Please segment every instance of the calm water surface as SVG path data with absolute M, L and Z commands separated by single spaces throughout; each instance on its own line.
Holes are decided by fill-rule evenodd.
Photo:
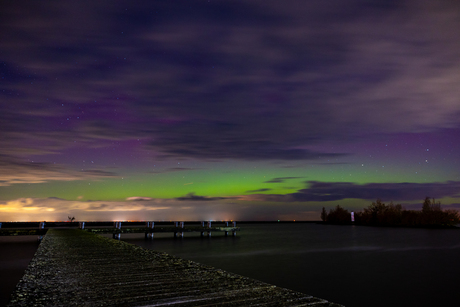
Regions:
M 24 274 L 24 272 L 35 253 L 38 246 L 37 236 L 2 237 L 0 235 L 0 306 L 6 306 L 9 300 L 11 294 L 17 284 Z
M 283 287 L 303 292 L 349 306 L 444 306 L 460 301 L 458 282 L 460 275 L 460 230 L 442 230 L 340 226 L 299 223 L 295 224 L 239 224 L 242 229 L 236 238 L 216 234 L 210 239 L 191 236 L 180 239 L 163 238 L 157 237 L 154 241 L 124 237 L 128 242 L 206 264 Z
M 460 292 L 457 286 L 460 274 L 460 230 L 439 230 L 322 225 L 302 223 L 291 224 L 240 224 L 241 230 L 236 238 L 216 233 L 209 239 L 186 233 L 184 239 L 172 239 L 172 234 L 156 234 L 154 241 L 145 241 L 141 234 L 123 235 L 125 241 L 195 261 L 283 287 L 299 291 L 349 306 L 455 306 L 454 302 L 460 301 Z M 16 238 L 0 238 L 0 285 L 1 291 L 0 306 L 5 305 L 10 293 L 23 273 L 34 253 L 37 245 L 35 236 Z

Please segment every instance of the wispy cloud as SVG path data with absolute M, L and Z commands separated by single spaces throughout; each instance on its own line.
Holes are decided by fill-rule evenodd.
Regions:
M 29 161 L 25 162 L 19 159 L 9 156 L 0 156 L 0 186 L 7 186 L 12 184 L 29 183 L 40 183 L 50 181 L 96 180 L 103 178 L 108 178 L 117 176 L 115 173 L 102 170 L 92 169 L 94 170 L 83 170 L 77 171 L 66 167 L 62 165 L 58 165 L 49 163 L 41 163 Z
M 428 196 L 436 198 L 451 197 L 460 197 L 460 182 L 456 181 L 450 181 L 442 183 L 370 183 L 361 185 L 348 182 L 324 182 L 308 181 L 309 187 L 293 193 L 283 195 L 273 194 L 258 194 L 246 196 L 242 196 L 241 199 L 257 201 L 292 202 L 324 202 L 341 200 L 346 199 L 355 199 L 374 200 L 378 198 L 387 201 L 393 200 L 398 201 L 414 200 L 423 199 Z
M 287 180 L 302 178 L 303 177 L 276 177 L 278 178 L 274 178 L 270 180 L 263 182 L 266 183 L 282 183 L 286 181 Z
M 152 198 L 148 197 L 144 197 L 132 196 L 134 197 L 129 197 L 125 199 L 128 201 L 145 201 L 152 200 Z
M 157 174 L 163 173 L 180 172 L 184 171 L 188 171 L 201 170 L 201 168 L 196 168 L 178 167 L 172 167 L 174 168 L 169 168 L 161 170 L 156 171 L 156 170 L 149 172 L 150 173 L 159 173 Z
M 245 192 L 247 193 L 251 193 L 266 192 L 272 190 L 271 188 L 262 188 L 261 189 L 253 190 L 249 190 Z
M 429 131 L 457 125 L 460 104 L 454 103 L 460 95 L 460 33 L 450 30 L 460 28 L 457 3 L 450 1 L 389 3 L 385 6 L 350 0 L 328 4 L 327 8 L 320 2 L 278 6 L 270 1 L 253 1 L 194 3 L 193 11 L 176 9 L 186 3 L 145 3 L 141 5 L 126 1 L 123 12 L 98 2 L 83 1 L 85 10 L 80 10 L 69 4 L 51 3 L 44 8 L 32 1 L 26 1 L 30 10 L 25 12 L 16 1 L 4 5 L 0 26 L 8 35 L 2 36 L 2 100 L 0 120 L 2 124 L 1 154 L 14 154 L 54 152 L 73 146 L 75 140 L 95 144 L 101 139 L 120 140 L 140 137 L 149 139 L 145 146 L 168 157 L 189 157 L 207 159 L 298 160 L 339 157 L 343 154 L 309 151 L 300 147 L 324 141 L 359 138 L 364 134 Z M 160 12 L 154 19 L 148 14 L 153 10 Z
M 176 198 L 176 200 L 183 201 L 212 201 L 228 199 L 230 198 L 226 197 L 211 197 L 195 195 L 196 194 L 192 192 L 190 193 L 189 193 L 185 196 Z

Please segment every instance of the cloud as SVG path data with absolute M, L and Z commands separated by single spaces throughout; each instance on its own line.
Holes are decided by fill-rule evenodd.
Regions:
M 199 170 L 202 168 L 195 168 L 177 167 L 172 167 L 174 168 L 169 168 L 162 170 L 148 172 L 151 173 L 159 173 L 157 174 L 164 173 L 177 172 L 184 171 L 188 171 Z
M 55 152 L 74 146 L 74 140 L 95 147 L 101 139 L 122 140 L 142 137 L 150 140 L 144 146 L 167 157 L 189 157 L 205 159 L 272 160 L 307 160 L 344 155 L 312 151 L 302 147 L 328 141 L 361 138 L 363 134 L 430 131 L 458 125 L 460 88 L 460 33 L 451 29 L 460 28 L 457 1 L 370 3 L 351 0 L 331 3 L 326 6 L 320 2 L 287 3 L 281 7 L 273 1 L 195 2 L 192 10 L 181 10 L 187 3 L 182 1 L 138 4 L 128 1 L 109 7 L 99 2 L 83 1 L 82 10 L 70 2 L 53 3 L 44 8 L 33 1 L 26 1 L 29 11 L 22 10 L 23 1 L 4 4 L 0 27 L 5 30 L 2 36 L 2 75 L 0 119 L 2 133 L 0 154 L 19 156 Z M 152 18 L 152 10 L 159 12 Z
M 128 201 L 143 201 L 152 200 L 152 198 L 148 197 L 142 197 L 132 196 L 134 197 L 129 197 L 125 199 Z
M 224 197 L 212 197 L 202 196 L 194 195 L 196 194 L 192 192 L 190 193 L 189 193 L 185 196 L 176 198 L 176 200 L 183 201 L 212 201 L 228 199 L 230 198 Z
M 301 178 L 303 177 L 276 177 L 278 178 L 274 178 L 270 180 L 263 182 L 266 183 L 281 183 L 287 180 Z
M 264 192 L 272 190 L 271 188 L 262 188 L 261 189 L 253 190 L 249 190 L 245 192 L 247 193 L 251 193 Z
M 269 195 L 265 194 L 243 196 L 239 199 L 258 201 L 289 202 L 324 202 L 341 200 L 346 199 L 354 199 L 375 200 L 379 198 L 385 201 L 401 201 L 423 199 L 428 196 L 436 198 L 451 197 L 460 197 L 460 182 L 456 181 L 450 181 L 443 183 L 371 183 L 360 185 L 354 183 L 344 182 L 324 182 L 308 181 L 309 187 L 294 193 L 282 195 L 272 194 Z
M 129 201 L 75 201 L 56 199 L 23 198 L 4 202 L 0 201 L 0 212 L 4 221 L 66 221 L 68 215 L 75 216 L 77 221 L 106 221 L 115 220 L 122 221 L 126 220 L 155 221 L 173 221 L 228 220 L 259 219 L 254 210 L 253 205 L 239 206 L 235 208 L 235 206 L 222 200 L 208 200 L 205 207 L 199 202 L 192 199 L 187 200 L 165 199 L 154 199 L 137 202 Z
M 252 220 L 256 221 L 286 219 L 291 220 L 319 220 L 320 206 L 312 206 L 295 203 L 287 203 L 263 206 L 257 203 L 247 202 L 241 202 L 235 199 L 228 200 L 220 199 L 206 201 L 206 205 L 192 199 L 185 200 L 169 199 L 154 199 L 137 202 L 129 201 L 76 201 L 53 198 L 42 199 L 38 198 L 23 198 L 4 202 L 0 201 L 0 213 L 4 221 L 67 221 L 69 215 L 75 217 L 77 221 L 123 221 L 127 220 L 148 221 L 207 221 Z
M 0 155 L 0 186 L 8 186 L 13 184 L 28 183 L 40 183 L 50 181 L 52 181 L 94 180 L 116 176 L 116 173 L 100 170 L 89 170 L 77 171 L 60 165 L 48 163 L 41 163 L 29 161 L 26 162 L 11 156 Z

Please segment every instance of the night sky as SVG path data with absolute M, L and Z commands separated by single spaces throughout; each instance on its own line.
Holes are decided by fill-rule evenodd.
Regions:
M 400 203 L 407 209 L 420 208 L 426 195 L 440 200 L 444 208 L 460 208 L 460 1 L 449 1 L 280 0 L 49 1 L 24 1 L 0 2 L 0 221 L 66 220 L 68 215 L 86 220 L 319 220 L 322 206 L 329 210 L 338 204 L 350 210 L 360 210 L 379 198 L 386 202 Z

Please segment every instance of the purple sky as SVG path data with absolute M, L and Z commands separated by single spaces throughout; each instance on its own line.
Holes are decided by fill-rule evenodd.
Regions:
M 318 219 L 321 207 L 333 208 L 337 203 L 356 211 L 378 198 L 413 207 L 427 196 L 436 197 L 447 207 L 456 207 L 460 202 L 460 121 L 460 3 L 453 1 L 292 1 L 225 1 L 25 1 L 3 1 L 0 5 L 0 212 L 4 219 L 65 219 L 69 212 L 83 218 L 156 219 L 159 208 L 165 212 L 160 218 L 173 219 L 180 208 L 189 219 L 204 219 L 210 211 L 215 218 L 256 219 Z M 130 197 L 146 198 L 141 202 Z

